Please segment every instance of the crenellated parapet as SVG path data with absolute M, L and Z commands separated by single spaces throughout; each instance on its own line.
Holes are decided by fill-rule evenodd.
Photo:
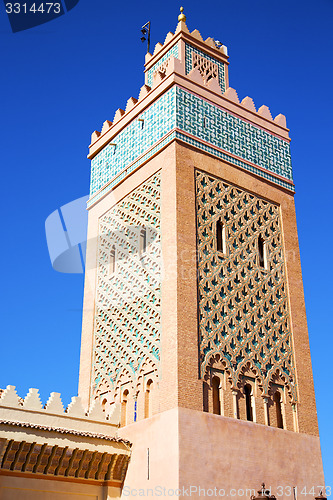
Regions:
M 120 422 L 120 405 L 115 403 L 107 414 L 98 399 L 94 400 L 89 408 L 84 408 L 82 404 L 80 396 L 72 397 L 70 404 L 65 409 L 62 402 L 60 393 L 54 392 L 51 393 L 45 405 L 41 401 L 38 389 L 30 388 L 25 398 L 20 398 L 17 393 L 15 386 L 8 385 L 6 389 L 2 391 L 0 399 L 0 420 L 3 419 L 24 422 L 30 422 L 38 425 L 39 422 L 43 422 L 43 425 L 57 423 L 57 425 L 64 428 L 83 429 L 87 430 L 94 421 L 94 430 L 98 424 L 111 426 L 114 428 L 118 427 Z
M 113 129 L 116 133 L 119 129 L 115 126 L 123 119 L 125 125 L 128 113 L 134 109 L 140 112 L 140 104 L 147 96 L 152 95 L 154 88 L 161 84 L 165 78 L 174 73 L 180 75 L 185 76 L 184 69 L 178 59 L 170 56 L 166 62 L 153 73 L 151 85 L 145 84 L 140 88 L 140 92 L 138 98 L 130 97 L 127 102 L 124 110 L 120 108 L 116 110 L 113 121 L 107 120 L 103 123 L 101 131 L 93 131 L 91 138 L 91 142 L 90 149 L 94 151 L 93 147 L 98 140 L 102 140 L 104 135 L 108 132 L 108 138 Z M 236 90 L 229 86 L 226 91 L 222 93 L 216 77 L 207 79 L 197 68 L 193 68 L 186 77 L 190 81 L 206 88 L 210 91 L 226 100 L 225 105 L 228 108 L 228 102 L 237 104 L 239 107 L 239 113 L 245 112 L 249 112 L 253 114 L 258 118 L 262 118 L 287 131 L 286 118 L 283 114 L 279 114 L 273 119 L 271 112 L 268 106 L 262 104 L 257 110 L 252 98 L 246 96 L 240 101 Z M 89 157 L 93 158 L 93 152 Z M 252 116 L 253 122 L 256 119 Z

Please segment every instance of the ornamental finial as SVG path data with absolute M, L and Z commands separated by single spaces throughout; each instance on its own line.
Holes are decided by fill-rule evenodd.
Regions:
M 186 17 L 183 13 L 184 9 L 183 7 L 180 7 L 180 12 L 182 13 L 178 16 L 178 20 L 179 22 L 184 21 L 184 22 L 186 21 Z

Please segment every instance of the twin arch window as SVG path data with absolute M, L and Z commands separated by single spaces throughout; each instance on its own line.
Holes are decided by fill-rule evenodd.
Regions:
M 217 220 L 215 228 L 215 245 L 217 252 L 223 254 L 227 254 L 226 230 L 225 226 L 221 220 Z M 265 240 L 260 234 L 257 241 L 258 261 L 259 267 L 263 269 L 267 269 L 268 265 L 267 258 L 267 246 Z
M 146 253 L 147 249 L 147 231 L 146 227 L 142 227 L 140 230 L 139 234 L 138 243 L 138 253 L 139 257 L 141 257 Z M 108 272 L 110 276 L 116 272 L 117 253 L 115 245 L 113 245 L 110 252 L 109 256 L 108 265 Z
M 252 388 L 250 384 L 245 384 L 244 388 L 244 392 L 246 411 L 246 419 L 249 421 L 254 421 L 254 399 L 253 392 Z M 273 406 L 275 407 L 276 419 L 276 427 L 283 429 L 284 427 L 282 411 L 282 400 L 280 392 L 276 391 L 273 397 Z

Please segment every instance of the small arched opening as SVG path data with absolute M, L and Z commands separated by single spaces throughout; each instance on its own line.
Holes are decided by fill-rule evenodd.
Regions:
M 153 384 L 153 380 L 149 379 L 146 386 L 145 397 L 145 405 L 144 418 L 148 418 L 152 416 L 152 394 Z
M 258 252 L 259 266 L 264 269 L 268 268 L 267 267 L 266 245 L 266 243 L 262 236 L 260 235 L 258 238 Z
M 252 396 L 252 388 L 250 384 L 246 384 L 244 387 L 244 391 L 246 407 L 246 417 L 248 421 L 253 421 L 253 415 Z
M 122 397 L 121 406 L 121 426 L 126 426 L 128 418 L 127 416 L 128 408 L 128 401 L 129 391 L 126 389 L 123 393 Z
M 213 413 L 219 415 L 221 415 L 221 411 L 220 390 L 220 380 L 218 377 L 214 376 L 212 379 L 212 385 L 213 405 Z
M 146 227 L 144 227 L 140 230 L 139 239 L 139 255 L 141 256 L 146 252 L 147 246 L 147 232 Z
M 109 273 L 110 275 L 115 273 L 116 269 L 116 253 L 115 246 L 112 246 L 109 258 Z
M 281 395 L 279 391 L 276 391 L 274 395 L 274 404 L 276 411 L 276 415 L 277 427 L 283 429 L 284 427 L 283 423 L 282 406 Z
M 225 254 L 226 252 L 225 230 L 225 229 L 224 225 L 220 219 L 216 223 L 216 247 L 217 251 Z

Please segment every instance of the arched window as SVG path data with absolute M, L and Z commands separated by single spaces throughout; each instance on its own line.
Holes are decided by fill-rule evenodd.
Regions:
M 106 405 L 107 403 L 107 399 L 105 397 L 102 401 L 102 405 L 101 403 L 102 407 L 102 408 L 105 412 Z
M 221 415 L 221 410 L 220 391 L 220 380 L 219 378 L 215 376 L 212 380 L 212 384 L 213 402 L 213 413 L 219 415 Z
M 226 253 L 225 231 L 225 228 L 221 220 L 216 221 L 216 247 L 217 251 L 222 253 Z
M 152 403 L 151 399 L 153 386 L 153 381 L 150 379 L 147 383 L 146 387 L 145 396 L 145 411 L 144 418 L 148 418 L 152 416 Z
M 276 391 L 274 395 L 274 402 L 276 410 L 277 427 L 282 429 L 284 428 L 283 423 L 282 409 L 281 400 L 281 395 L 279 391 Z
M 127 411 L 128 399 L 129 391 L 126 389 L 123 393 L 122 397 L 121 406 L 121 426 L 125 426 L 127 423 Z
M 261 234 L 258 239 L 258 250 L 259 266 L 265 269 L 267 268 L 266 249 L 266 245 L 265 241 L 262 237 Z
M 112 246 L 112 247 L 109 258 L 109 274 L 111 274 L 115 273 L 116 269 L 116 251 L 114 246 Z
M 253 416 L 252 397 L 252 388 L 250 384 L 246 384 L 244 387 L 245 400 L 246 406 L 246 417 L 248 421 L 253 421 Z
M 147 232 L 145 227 L 140 230 L 139 241 L 139 255 L 141 256 L 146 252 L 147 242 Z

